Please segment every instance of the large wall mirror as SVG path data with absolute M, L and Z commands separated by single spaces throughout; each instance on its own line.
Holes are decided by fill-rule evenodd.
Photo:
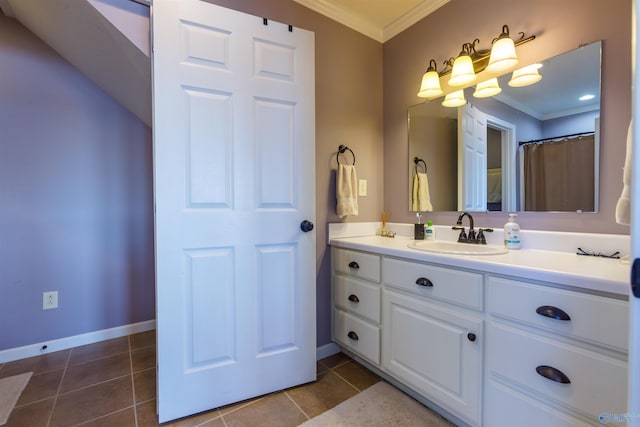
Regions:
M 543 78 L 531 86 L 515 88 L 508 85 L 512 73 L 499 77 L 501 93 L 490 98 L 473 98 L 473 88 L 464 89 L 468 104 L 457 108 L 448 108 L 441 105 L 442 99 L 436 99 L 410 107 L 408 113 L 409 157 L 408 162 L 409 190 L 409 210 L 458 211 L 565 211 L 598 212 L 601 42 L 595 42 L 543 61 L 539 72 Z M 428 184 L 428 192 L 424 191 L 425 179 Z

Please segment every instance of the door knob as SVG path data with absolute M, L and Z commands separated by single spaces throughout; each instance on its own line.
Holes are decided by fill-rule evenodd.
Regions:
M 312 231 L 314 227 L 314 224 L 311 222 L 307 220 L 301 221 L 300 228 L 304 233 Z

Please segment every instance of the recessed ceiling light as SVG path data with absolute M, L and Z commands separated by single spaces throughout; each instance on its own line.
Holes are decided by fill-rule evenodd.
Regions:
M 584 101 L 589 100 L 595 98 L 595 95 L 591 94 L 585 94 L 579 98 L 580 101 Z

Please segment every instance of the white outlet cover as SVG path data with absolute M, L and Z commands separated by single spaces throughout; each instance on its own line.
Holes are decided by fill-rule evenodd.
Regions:
M 49 292 L 44 292 L 43 295 L 43 310 L 53 309 L 58 308 L 58 291 L 51 291 Z

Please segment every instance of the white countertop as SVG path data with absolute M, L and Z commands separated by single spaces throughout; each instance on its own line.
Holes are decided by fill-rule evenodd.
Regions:
M 386 255 L 439 264 L 452 267 L 458 267 L 490 273 L 555 283 L 563 285 L 603 292 L 624 295 L 629 295 L 630 287 L 630 263 L 626 260 L 587 256 L 579 256 L 572 252 L 532 249 L 510 250 L 507 254 L 495 255 L 465 255 L 433 253 L 414 249 L 408 246 L 414 239 L 399 235 L 393 238 L 371 235 L 355 237 L 330 237 L 329 244 L 338 247 L 373 252 Z

